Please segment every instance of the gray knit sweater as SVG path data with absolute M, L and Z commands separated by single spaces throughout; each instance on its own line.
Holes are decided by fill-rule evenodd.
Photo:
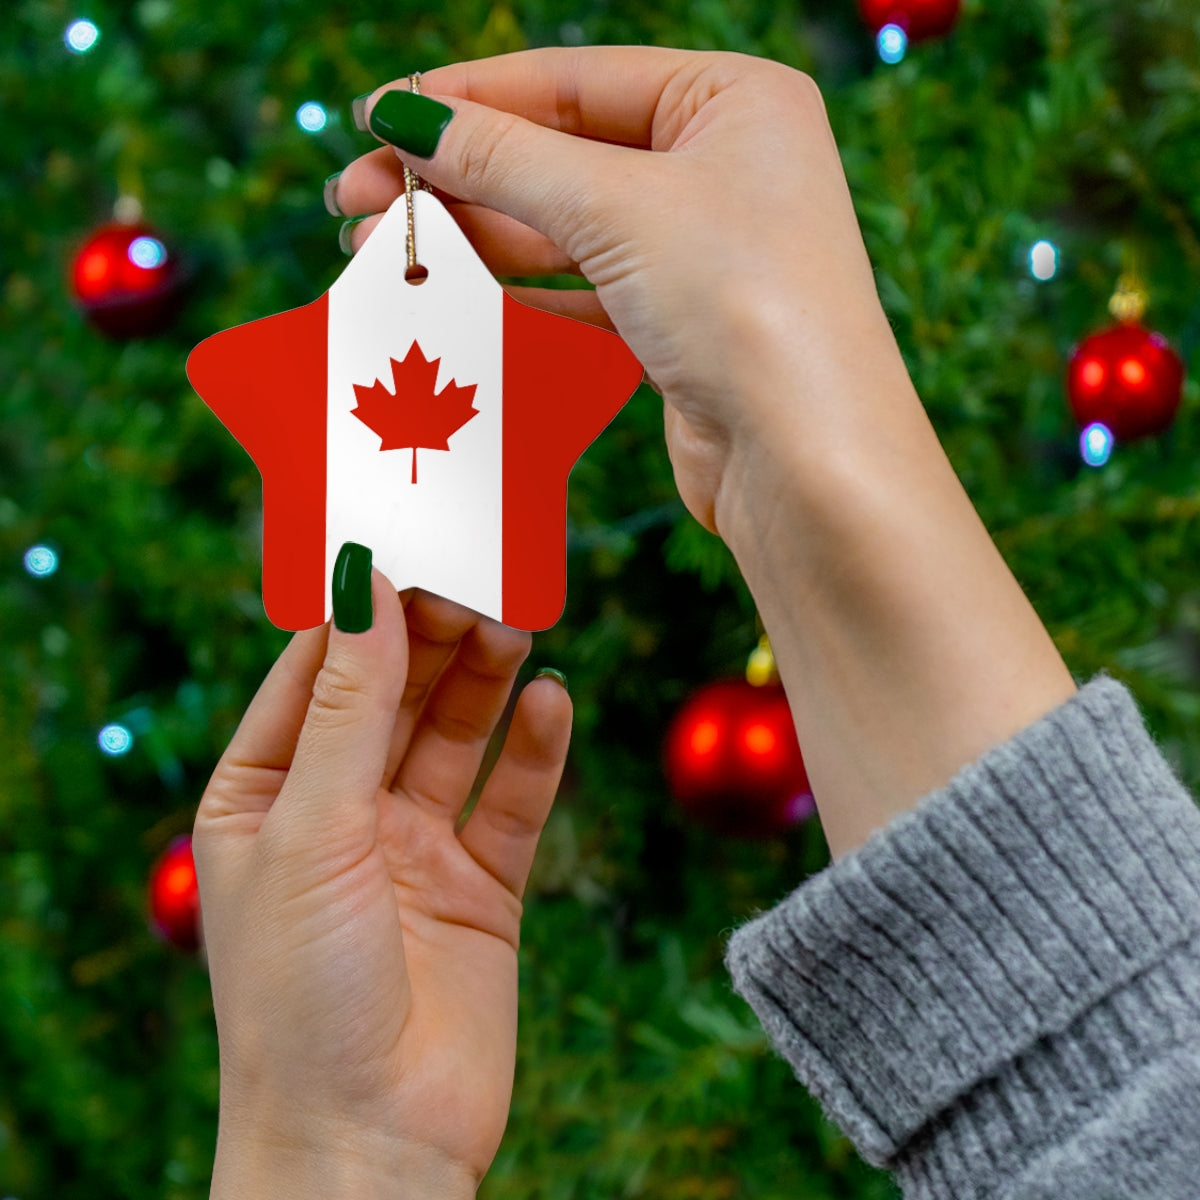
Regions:
M 1193 1200 L 1200 1197 L 1200 811 L 1158 751 L 1128 690 L 1102 674 L 1057 709 L 960 772 L 949 784 L 733 934 L 725 958 L 736 989 L 752 1007 L 779 1052 L 869 1162 L 895 1170 L 907 1200 Z

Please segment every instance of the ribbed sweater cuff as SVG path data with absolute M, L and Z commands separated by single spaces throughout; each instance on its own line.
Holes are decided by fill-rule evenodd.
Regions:
M 953 1144 L 935 1147 L 945 1180 L 969 1178 L 981 1133 L 1028 1151 L 1032 1128 L 1083 1120 L 1095 1103 L 1080 1092 L 1119 1088 L 1121 1075 L 1143 1068 L 1198 1012 L 1196 956 L 1200 930 L 1200 812 L 1154 745 L 1131 694 L 1114 680 L 1100 675 L 1051 713 L 960 772 L 950 783 L 732 935 L 725 959 L 736 989 L 755 1011 L 778 1051 L 870 1163 L 926 1172 L 922 1195 L 955 1194 L 928 1181 L 929 1163 L 914 1163 L 919 1148 L 929 1149 L 939 1130 L 955 1125 Z

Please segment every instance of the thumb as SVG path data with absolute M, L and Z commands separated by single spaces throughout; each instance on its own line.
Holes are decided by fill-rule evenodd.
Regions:
M 652 156 L 634 149 L 590 140 L 539 125 L 522 117 L 455 96 L 442 99 L 410 92 L 401 87 L 375 94 L 366 106 L 366 125 L 373 134 L 397 148 L 402 159 L 430 185 L 455 198 L 499 211 L 544 234 L 578 263 L 588 256 L 588 249 L 577 244 L 602 214 L 611 221 L 610 181 L 626 178 L 635 159 L 644 165 Z
M 381 785 L 396 716 L 406 681 L 409 651 L 402 601 L 384 575 L 373 568 L 371 550 L 355 543 L 345 543 L 339 553 L 333 572 L 333 619 L 323 662 L 317 675 L 288 775 L 270 814 L 291 828 L 303 826 L 303 843 L 321 847 L 323 853 L 362 848 L 362 839 L 374 837 L 377 792 Z

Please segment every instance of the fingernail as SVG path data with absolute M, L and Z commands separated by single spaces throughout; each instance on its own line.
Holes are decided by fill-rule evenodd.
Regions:
M 362 216 L 356 216 L 345 221 L 339 229 L 338 240 L 339 247 L 345 255 L 352 256 L 354 251 L 351 239 L 351 233 L 354 226 L 366 218 Z
M 342 545 L 335 563 L 332 582 L 333 617 L 335 626 L 342 632 L 357 633 L 369 630 L 373 622 L 373 611 L 371 587 L 372 552 L 368 547 L 352 542 L 347 542 Z
M 351 103 L 351 111 L 354 124 L 360 132 L 369 132 L 366 117 L 366 103 L 372 93 L 368 92 L 353 99 Z
M 347 216 L 340 209 L 337 202 L 337 189 L 341 171 L 331 174 L 324 182 L 323 189 L 323 199 L 326 210 L 331 216 L 338 217 Z
M 552 678 L 562 686 L 564 690 L 569 691 L 567 681 L 565 674 L 560 671 L 553 668 L 543 667 L 536 672 L 535 678 L 549 677 Z
M 441 136 L 454 114 L 450 107 L 428 97 L 402 90 L 392 90 L 383 94 L 372 109 L 369 122 L 370 131 L 383 140 L 421 158 L 429 158 L 434 154 Z

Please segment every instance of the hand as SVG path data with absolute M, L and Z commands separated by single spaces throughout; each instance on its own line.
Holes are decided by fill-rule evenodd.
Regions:
M 354 635 L 327 626 L 297 634 L 271 670 L 217 768 L 199 807 L 193 840 L 220 1046 L 221 1114 L 212 1196 L 232 1196 L 473 1196 L 501 1141 L 511 1100 L 517 1027 L 517 959 L 523 891 L 563 767 L 572 716 L 567 691 L 552 679 L 536 679 L 520 695 L 501 755 L 461 833 L 455 829 L 530 642 L 529 636 L 426 593 L 412 592 L 403 603 L 379 571 L 373 572 L 374 625 Z
M 349 164 L 335 195 L 343 213 L 383 211 L 402 190 L 401 158 L 455 203 L 450 208 L 494 273 L 520 276 L 578 270 L 597 290 L 518 294 L 529 302 L 616 327 L 664 395 L 667 444 L 681 496 L 694 517 L 729 543 L 771 638 L 833 854 L 846 852 L 970 762 L 1067 698 L 1075 687 L 1047 632 L 996 550 L 946 458 L 912 385 L 879 298 L 818 86 L 805 75 L 769 61 L 728 54 L 625 47 L 538 50 L 429 71 L 421 79 L 421 93 L 447 103 L 455 112 L 429 160 L 385 146 Z M 386 89 L 409 87 L 399 79 L 369 97 L 368 114 Z M 359 244 L 372 225 L 354 226 Z
M 451 105 L 455 114 L 428 161 L 386 146 L 351 163 L 337 180 L 336 199 L 344 214 L 382 213 L 403 190 L 402 158 L 451 202 L 450 209 L 492 272 L 513 277 L 578 272 L 597 286 L 594 292 L 510 289 L 521 300 L 617 329 L 665 398 L 666 439 L 681 497 L 699 521 L 729 539 L 728 524 L 769 454 L 797 442 L 835 443 L 840 408 L 896 388 L 912 398 L 911 386 L 880 303 L 821 95 L 811 78 L 776 63 L 740 55 L 635 47 L 537 50 L 431 70 L 422 76 L 421 93 Z M 360 246 L 377 222 L 367 219 L 354 227 L 353 243 Z M 400 79 L 375 92 L 367 103 L 368 115 L 386 89 L 409 87 Z M 741 453 L 747 469 L 729 480 L 730 463 Z

